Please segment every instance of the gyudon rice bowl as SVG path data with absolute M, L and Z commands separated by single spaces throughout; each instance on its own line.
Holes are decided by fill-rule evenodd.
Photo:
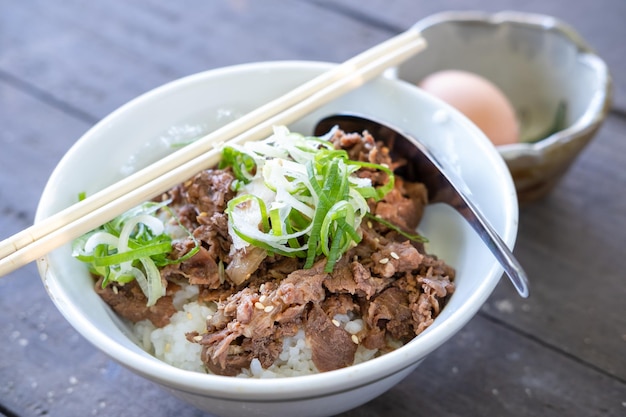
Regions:
M 377 219 L 362 217 L 357 234 L 373 257 L 359 255 L 351 243 L 335 264 L 332 271 L 359 269 L 353 255 L 375 280 L 371 290 L 351 289 L 352 281 L 336 280 L 324 270 L 326 254 L 318 254 L 310 268 L 304 268 L 307 257 L 289 257 L 267 249 L 255 271 L 267 272 L 265 280 L 273 283 L 261 288 L 261 272 L 252 273 L 242 284 L 231 284 L 231 288 L 249 289 L 218 296 L 219 288 L 211 289 L 209 284 L 190 283 L 189 260 L 169 263 L 193 248 L 181 246 L 196 230 L 215 216 L 200 216 L 207 209 L 189 210 L 191 218 L 180 211 L 189 197 L 211 205 L 185 183 L 148 203 L 148 213 L 163 225 L 163 234 L 171 235 L 173 250 L 158 262 L 159 273 L 170 273 L 164 296 L 158 284 L 147 287 L 148 298 L 141 299 L 142 288 L 133 282 L 97 284 L 86 263 L 75 260 L 72 245 L 65 245 L 37 261 L 42 280 L 54 303 L 71 325 L 93 345 L 130 370 L 162 386 L 185 401 L 214 415 L 331 416 L 369 401 L 408 376 L 425 357 L 463 327 L 479 309 L 500 279 L 502 269 L 468 224 L 458 214 L 442 205 L 426 205 L 418 230 L 429 240 L 423 245 L 413 239 L 407 244 Z M 81 192 L 91 195 L 126 176 L 132 168 L 139 169 L 173 151 L 170 138 L 186 131 L 183 140 L 214 130 L 331 68 L 333 64 L 308 62 L 264 62 L 212 70 L 178 80 L 158 88 L 122 106 L 83 135 L 58 164 L 42 194 L 36 217 L 36 223 L 74 203 Z M 380 78 L 341 97 L 289 125 L 290 131 L 308 134 L 322 117 L 339 112 L 358 112 L 386 121 L 423 141 L 455 176 L 460 177 L 477 205 L 509 246 L 513 245 L 517 228 L 517 202 L 513 184 L 505 164 L 484 135 L 460 114 L 416 88 L 398 81 Z M 386 311 L 374 302 L 384 294 L 376 283 L 404 291 L 413 284 L 399 272 L 390 278 L 367 267 L 396 268 L 392 252 L 402 255 L 396 248 L 374 260 L 375 247 L 368 238 L 381 237 L 412 252 L 415 248 L 424 262 L 437 262 L 425 253 L 433 253 L 455 269 L 454 280 L 443 264 L 433 265 L 433 276 L 448 276 L 455 292 L 441 297 L 435 281 L 431 285 L 440 312 L 426 329 L 407 342 L 420 328 L 413 319 L 414 310 Z M 353 361 L 365 361 L 324 373 L 312 368 L 313 348 L 306 346 L 308 320 L 350 343 L 326 343 L 327 348 L 356 350 Z M 156 325 L 148 318 L 123 319 L 97 292 L 120 292 L 135 291 L 139 311 L 150 310 L 160 303 L 170 304 L 167 320 Z M 285 302 L 278 292 L 292 274 L 323 274 L 324 281 L 311 280 L 325 299 L 320 302 Z M 276 327 L 277 315 L 282 313 L 281 346 L 274 331 L 262 345 L 252 345 L 252 337 L 241 330 L 232 300 L 246 295 L 240 318 L 249 318 L 248 324 L 271 316 L 273 325 L 260 328 L 265 332 Z M 225 284 L 231 282 L 228 267 L 238 255 L 224 231 L 223 215 L 218 228 L 219 254 L 212 257 Z M 264 378 L 215 375 L 212 369 L 244 376 L 271 376 L 270 372 L 288 374 L 284 364 L 292 354 L 297 358 L 312 356 L 300 362 L 313 374 L 288 377 Z M 383 317 L 410 313 L 411 319 L 404 322 L 411 330 L 386 326 L 394 320 Z M 210 257 L 211 247 L 199 236 L 198 257 Z M 351 298 L 345 314 L 332 311 L 347 304 L 331 305 L 329 299 L 345 300 Z M 303 321 L 287 326 L 287 305 Z M 228 190 L 223 203 L 228 216 L 228 203 L 243 187 Z M 387 185 L 380 168 L 370 170 L 382 179 L 374 188 Z M 169 329 L 176 327 L 179 343 L 171 343 Z M 144 225 L 146 241 L 159 231 Z M 210 334 L 224 335 L 223 344 L 208 340 Z M 247 355 L 256 349 L 266 353 L 253 360 Z M 188 363 L 168 364 L 174 358 L 190 358 Z M 423 285 L 418 293 L 405 292 L 407 298 L 422 296 Z M 335 361 L 346 353 L 327 355 Z M 429 276 L 422 272 L 410 271 L 413 276 Z M 426 303 L 424 311 L 438 311 Z M 354 221 L 364 212 L 355 210 Z M 239 231 L 250 236 L 250 227 Z M 257 226 L 259 233 L 272 230 Z M 453 289 L 443 284 L 446 294 Z M 169 243 L 156 240 L 155 246 Z M 244 208 L 249 202 L 232 208 Z M 245 217 L 245 211 L 234 213 Z
M 145 349 L 172 365 L 186 369 L 229 376 L 252 377 L 294 376 L 335 370 L 376 357 L 407 343 L 431 324 L 454 289 L 454 269 L 424 250 L 424 238 L 415 233 L 428 200 L 427 190 L 421 183 L 407 182 L 393 172 L 407 161 L 392 160 L 389 149 L 366 132 L 347 133 L 336 129 L 321 138 L 305 137 L 278 126 L 272 136 L 262 141 L 224 147 L 220 166 L 204 171 L 165 193 L 157 200 L 134 209 L 76 241 L 74 256 L 89 263 L 99 296 L 122 317 L 129 321 Z

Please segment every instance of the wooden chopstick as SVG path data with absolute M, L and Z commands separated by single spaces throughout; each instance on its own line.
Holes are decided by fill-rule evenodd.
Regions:
M 280 97 L 264 105 L 161 160 L 18 233 L 0 243 L 0 277 L 36 259 L 108 221 L 116 216 L 188 179 L 197 173 L 214 165 L 219 161 L 223 143 L 242 143 L 263 138 L 270 134 L 273 126 L 291 123 L 338 97 L 362 85 L 388 68 L 399 64 L 425 48 L 426 42 L 416 30 L 410 29 L 350 59 Z

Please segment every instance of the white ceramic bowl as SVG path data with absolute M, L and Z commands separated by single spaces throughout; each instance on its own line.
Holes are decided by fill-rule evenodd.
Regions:
M 432 351 L 452 336 L 470 320 L 493 290 L 502 275 L 502 269 L 472 230 L 456 213 L 444 206 L 430 206 L 420 229 L 430 238 L 429 250 L 440 255 L 458 270 L 457 289 L 449 303 L 429 329 L 404 347 L 368 362 L 344 369 L 310 376 L 265 380 L 243 379 L 194 373 L 175 368 L 156 359 L 132 342 L 125 326 L 97 296 L 85 267 L 70 256 L 70 245 L 63 246 L 38 262 L 43 282 L 56 306 L 77 331 L 103 352 L 138 374 L 168 389 L 175 395 L 202 409 L 221 416 L 323 416 L 335 414 L 367 402 L 390 388 L 410 373 Z M 141 155 L 130 164 L 141 168 L 170 149 L 163 145 L 173 133 L 200 126 L 207 132 L 287 91 L 330 68 L 332 64 L 308 62 L 273 62 L 251 64 L 208 71 L 172 82 L 131 101 L 104 119 L 79 139 L 58 165 L 44 190 L 36 216 L 38 221 L 75 202 L 79 192 L 92 193 L 127 175 L 129 155 Z M 311 132 L 315 121 L 328 114 L 341 111 L 365 113 L 389 121 L 419 138 L 437 154 L 454 174 L 463 179 L 474 200 L 510 247 L 516 238 L 518 210 L 515 189 L 507 168 L 500 156 L 477 128 L 457 112 L 406 83 L 380 78 L 322 108 L 291 126 L 294 131 Z
M 611 103 L 612 83 L 607 66 L 571 26 L 552 16 L 511 11 L 496 13 L 472 11 L 450 11 L 428 16 L 415 24 L 429 44 L 426 50 L 398 67 L 391 75 L 415 84 L 431 73 L 447 69 L 457 69 L 473 72 L 490 80 L 504 92 L 516 110 L 520 124 L 522 140 L 541 140 L 497 147 L 513 175 L 520 202 L 529 202 L 545 196 L 555 186 L 571 164 L 592 138 L 605 119 Z M 560 103 L 565 103 L 565 119 L 560 129 L 552 130 Z

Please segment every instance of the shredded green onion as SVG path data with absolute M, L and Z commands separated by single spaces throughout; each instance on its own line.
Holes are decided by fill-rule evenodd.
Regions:
M 336 149 L 325 137 L 307 137 L 289 131 L 285 126 L 274 128 L 274 134 L 263 141 L 246 143 L 242 146 L 231 145 L 224 148 L 221 167 L 231 167 L 236 178 L 242 186 L 238 188 L 238 196 L 230 201 L 226 210 L 234 246 L 240 249 L 249 244 L 266 249 L 270 253 L 305 258 L 305 268 L 310 268 L 321 254 L 327 259 L 325 270 L 331 273 L 335 264 L 345 252 L 360 241 L 359 227 L 363 218 L 369 211 L 367 199 L 381 200 L 394 187 L 394 175 L 390 169 L 382 165 L 350 160 L 347 151 Z M 360 169 L 378 170 L 387 174 L 388 181 L 381 186 L 373 186 L 369 179 L 357 177 L 356 172 Z
M 427 243 L 428 239 L 422 235 L 418 234 L 409 233 L 399 228 L 399 227 L 377 215 L 373 215 L 370 213 L 367 214 L 368 219 L 374 220 L 395 231 L 406 238 L 413 241 L 423 243 Z
M 164 223 L 157 215 L 160 210 L 167 210 L 170 216 L 174 216 L 168 206 L 168 201 L 160 203 L 147 202 L 128 211 L 78 239 L 73 242 L 73 255 L 76 259 L 89 264 L 90 271 L 94 274 L 103 277 L 102 287 L 111 282 L 124 284 L 135 280 L 147 298 L 147 307 L 154 305 L 164 292 L 159 268 L 169 264 L 181 262 L 193 256 L 199 249 L 199 243 L 188 230 L 187 232 L 196 244 L 194 248 L 178 260 L 169 260 L 168 255 L 172 249 L 172 239 L 165 229 Z M 84 194 L 80 194 L 79 199 L 84 199 Z

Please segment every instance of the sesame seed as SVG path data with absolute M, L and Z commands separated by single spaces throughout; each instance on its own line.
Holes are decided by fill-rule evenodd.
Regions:
M 392 252 L 391 251 L 390 256 L 393 258 L 397 260 L 400 258 L 398 254 L 394 252 Z
M 170 343 L 166 343 L 164 347 L 164 351 L 167 352 L 169 352 L 171 350 L 171 346 Z
M 352 335 L 351 337 L 352 341 L 356 344 L 359 344 L 359 340 L 357 336 L 358 335 Z
M 271 305 L 264 307 L 264 312 L 266 313 L 270 313 L 274 308 L 275 307 Z
M 265 309 L 265 305 L 259 302 L 256 302 L 254 305 L 256 309 L 263 310 Z
M 195 342 L 199 342 L 201 341 L 203 337 L 200 335 L 198 335 L 193 338 L 193 339 Z
M 334 319 L 333 318 L 332 323 L 337 327 L 339 327 L 340 326 L 340 322 L 338 320 Z
M 368 221 L 367 224 L 368 227 L 371 228 L 373 227 L 373 225 L 371 221 Z
M 389 259 L 387 258 L 383 258 L 379 260 L 379 263 L 384 264 L 385 264 L 389 262 Z
M 265 295 L 261 295 L 259 299 L 260 304 L 261 303 L 265 303 L 266 299 L 267 301 L 267 296 Z
M 113 285 L 112 290 L 114 294 L 118 294 L 119 292 L 117 287 L 115 285 L 114 287 Z
M 188 313 L 187 311 L 186 316 L 188 320 L 192 320 L 193 319 L 193 315 L 189 312 Z
M 206 316 L 206 320 L 211 320 L 213 317 L 214 316 L 210 314 Z
M 200 217 L 204 217 L 208 216 L 208 213 L 204 212 L 202 212 L 197 216 Z
M 380 242 L 380 239 L 377 237 L 375 237 L 374 240 L 377 244 L 378 243 Z

